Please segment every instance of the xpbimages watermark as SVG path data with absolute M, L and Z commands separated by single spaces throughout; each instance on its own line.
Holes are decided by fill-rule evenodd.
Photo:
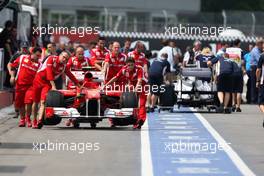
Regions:
M 205 36 L 216 37 L 222 32 L 228 29 L 231 29 L 231 27 L 217 27 L 213 26 L 209 27 L 205 26 L 191 26 L 188 24 L 186 25 L 180 24 L 176 26 L 165 26 L 165 35 L 200 35 Z
M 225 150 L 227 146 L 231 145 L 231 143 L 228 143 L 222 144 L 214 142 L 210 143 L 204 142 L 199 143 L 199 142 L 180 141 L 178 142 L 165 142 L 164 145 L 164 149 L 165 153 L 195 153 L 208 152 L 213 154 L 219 151 L 221 151 Z
M 116 84 L 115 82 L 111 85 L 107 85 L 105 91 L 107 92 L 105 93 L 112 92 L 123 92 L 127 91 L 134 92 L 142 93 L 142 92 L 146 94 L 147 96 L 150 92 L 155 93 L 164 93 L 166 90 L 166 85 L 151 85 L 153 86 L 147 85 L 140 85 L 136 86 L 132 85 L 124 85 Z
M 43 152 L 47 152 L 62 151 L 75 152 L 79 154 L 82 154 L 86 152 L 97 151 L 101 150 L 100 149 L 100 143 L 94 142 L 96 143 L 88 142 L 77 142 L 79 143 L 73 142 L 62 142 L 57 140 L 53 141 L 47 140 L 47 142 L 33 142 L 32 148 L 34 152 L 35 151 L 39 152 L 41 155 Z
M 68 27 L 58 26 L 57 24 L 54 26 L 47 24 L 46 26 L 38 27 L 33 27 L 33 34 L 43 35 L 47 34 L 51 35 L 55 34 L 60 35 L 78 35 L 78 37 L 83 37 L 86 35 L 95 34 L 99 34 L 100 32 L 100 27 L 93 27 L 89 26 L 83 27 L 72 27 L 74 26 Z

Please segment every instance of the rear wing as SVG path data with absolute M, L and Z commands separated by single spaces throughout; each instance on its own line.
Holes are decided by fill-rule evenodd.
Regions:
M 192 77 L 207 78 L 211 78 L 212 76 L 212 70 L 209 68 L 182 68 L 181 73 L 182 76 L 188 77 Z
M 104 72 L 103 74 L 101 71 L 89 71 L 89 74 L 90 72 L 93 76 L 93 81 L 96 82 L 104 82 L 105 78 Z M 71 71 L 71 73 L 75 76 L 78 81 L 82 81 L 84 80 L 85 72 L 83 71 Z

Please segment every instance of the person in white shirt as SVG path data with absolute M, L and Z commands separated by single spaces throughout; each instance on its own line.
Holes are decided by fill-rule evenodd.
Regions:
M 201 45 L 202 45 L 200 41 L 196 40 L 198 41 L 195 41 L 193 45 L 193 49 L 189 50 L 188 49 L 184 55 L 183 62 L 183 67 L 186 67 L 188 63 L 189 64 L 194 64 L 195 62 L 196 57 L 200 54 L 201 54 Z
M 176 69 L 177 60 L 176 55 L 177 57 L 177 53 L 174 53 L 174 51 L 173 47 L 169 46 L 169 42 L 166 40 L 167 41 L 163 41 L 163 45 L 164 47 L 160 50 L 158 54 L 158 58 L 162 58 L 162 57 L 163 54 L 167 54 L 167 61 L 169 62 L 170 66 L 170 73 L 168 73 L 168 79 L 171 84 L 174 80 L 178 79 L 177 78 L 176 75 L 176 71 L 175 67 Z

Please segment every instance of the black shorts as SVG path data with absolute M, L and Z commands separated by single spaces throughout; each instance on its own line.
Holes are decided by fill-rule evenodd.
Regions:
M 160 95 L 160 92 L 161 86 L 163 83 L 163 78 L 162 76 L 150 75 L 149 74 L 149 78 L 148 82 L 150 86 L 150 93 L 156 95 Z
M 233 89 L 232 76 L 231 74 L 220 74 L 217 78 L 217 91 L 220 92 L 227 92 L 231 93 Z
M 258 93 L 258 104 L 260 105 L 264 105 L 264 85 L 260 85 Z
M 239 74 L 231 76 L 233 77 L 233 89 L 232 93 L 242 93 L 243 91 L 243 74 Z

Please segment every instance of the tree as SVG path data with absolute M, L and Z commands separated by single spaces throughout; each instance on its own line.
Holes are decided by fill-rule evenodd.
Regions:
M 214 12 L 219 12 L 223 10 L 223 9 L 228 10 L 236 10 L 255 11 L 259 11 L 264 10 L 264 0 L 225 0 L 201 0 L 201 11 Z

